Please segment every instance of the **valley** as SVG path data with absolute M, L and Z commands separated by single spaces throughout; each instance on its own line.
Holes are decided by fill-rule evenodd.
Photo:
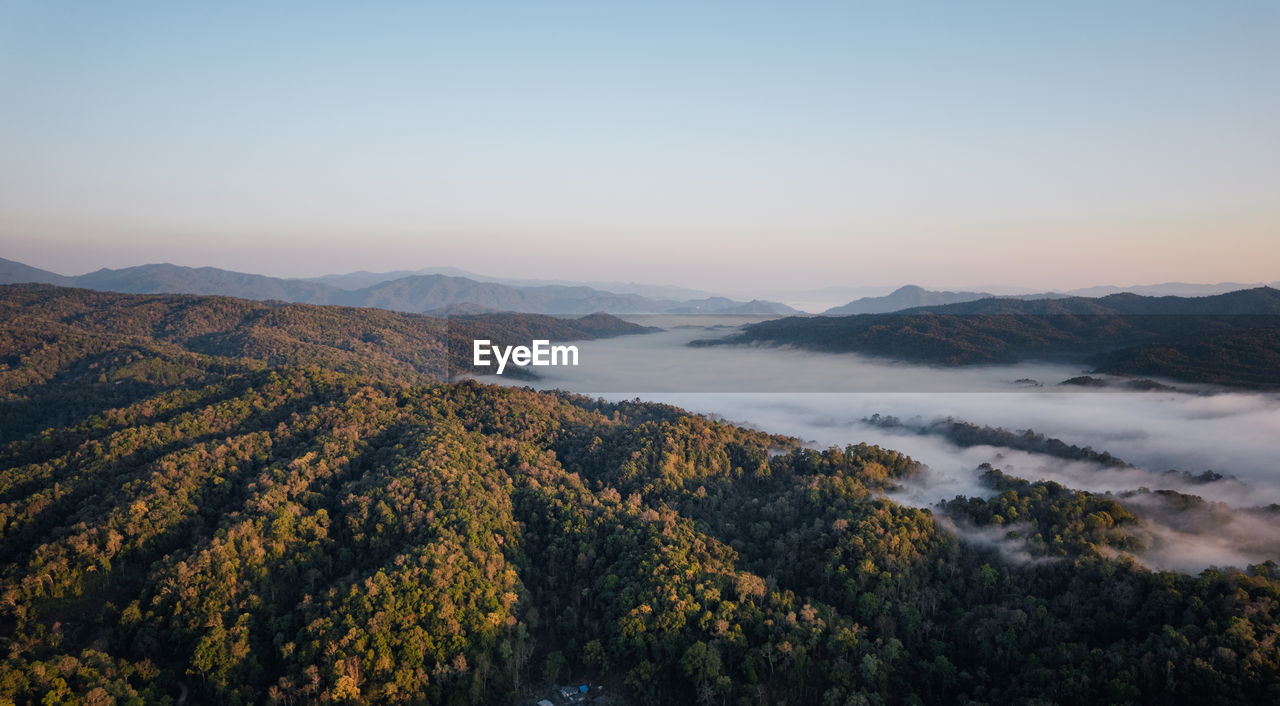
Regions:
M 511 702 L 566 679 L 605 681 L 624 703 L 695 703 L 709 694 L 727 699 L 1015 700 L 1048 693 L 1061 700 L 1104 700 L 1137 693 L 1251 701 L 1268 698 L 1280 663 L 1256 643 L 1280 632 L 1280 585 L 1271 573 L 1280 550 L 1280 484 L 1273 461 L 1280 402 L 1270 395 L 1182 381 L 1146 392 L 1061 386 L 1081 368 L 1044 362 L 948 367 L 771 346 L 688 345 L 770 323 L 761 317 L 466 315 L 444 319 L 385 311 L 179 295 L 130 295 L 22 284 L 0 288 L 4 447 L 0 454 L 0 614 L 9 654 L 0 670 L 0 696 L 95 694 L 151 702 L 182 695 L 217 701 Z M 523 378 L 481 376 L 461 358 L 480 335 L 514 343 L 535 337 L 577 341 L 582 366 L 543 367 Z M 1134 656 L 1158 649 L 1184 676 L 1174 681 Z M 1084 663 L 1098 679 L 1067 679 Z M 971 646 L 975 631 L 1004 637 Z

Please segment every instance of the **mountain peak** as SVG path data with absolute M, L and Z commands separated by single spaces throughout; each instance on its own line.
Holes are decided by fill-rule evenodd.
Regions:
M 932 291 L 916 285 L 905 285 L 887 295 L 878 297 L 864 297 L 826 311 L 824 315 L 847 315 L 877 313 L 887 313 L 915 307 L 958 303 L 987 298 L 994 295 L 981 292 L 964 292 Z

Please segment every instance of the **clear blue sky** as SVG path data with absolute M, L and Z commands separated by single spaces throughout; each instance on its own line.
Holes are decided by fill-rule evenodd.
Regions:
M 954 286 L 997 283 L 1043 288 L 1166 281 L 1275 280 L 1280 259 L 1280 2 L 739 2 L 285 3 L 63 2 L 0 2 L 0 255 L 71 274 L 101 267 L 167 261 L 289 276 L 449 265 L 504 276 L 637 280 L 718 288 L 765 280 L 772 286 L 916 283 Z

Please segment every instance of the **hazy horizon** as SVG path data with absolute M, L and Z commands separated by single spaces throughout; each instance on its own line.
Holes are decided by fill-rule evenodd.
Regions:
M 847 289 L 854 298 L 882 296 L 905 286 L 917 286 L 930 291 L 974 291 L 999 295 L 1035 294 L 1055 292 L 1062 293 L 1081 289 L 1115 287 L 1120 289 L 1179 284 L 1211 286 L 1229 284 L 1272 286 L 1280 284 L 1280 280 L 1249 282 L 1172 281 L 1138 282 L 1094 282 L 1071 287 L 1051 288 L 1037 288 L 998 283 L 967 285 L 906 281 L 877 284 L 865 282 L 839 282 L 817 283 L 791 288 L 768 286 L 753 288 L 740 285 L 711 290 L 698 281 L 678 282 L 662 280 L 604 280 L 584 273 L 576 276 L 546 277 L 533 272 L 509 275 L 458 267 L 449 264 L 416 266 L 402 264 L 398 267 L 381 270 L 349 269 L 299 275 L 290 275 L 211 265 L 165 261 L 137 262 L 115 266 L 102 266 L 87 270 L 66 271 L 10 257 L 0 252 L 0 257 L 61 275 L 73 277 L 92 273 L 102 269 L 122 269 L 133 267 L 164 264 L 193 268 L 213 267 L 229 271 L 287 279 L 310 280 L 361 273 L 381 274 L 395 272 L 429 270 L 457 270 L 440 274 L 462 277 L 479 276 L 486 279 L 520 282 L 546 282 L 559 281 L 578 284 L 585 283 L 606 288 L 609 284 L 657 288 L 667 287 L 702 291 L 706 294 L 765 299 L 775 295 L 806 295 L 830 289 L 830 295 Z M 823 299 L 818 309 L 806 309 L 791 301 L 784 302 L 807 311 L 814 311 L 845 303 L 845 299 L 838 298 L 829 300 Z
M 1270 282 L 1280 255 L 1280 48 L 1280 4 L 1245 2 L 1106 3 L 880 6 L 815 3 L 647 4 L 642 6 L 393 4 L 374 9 L 323 3 L 224 3 L 205 8 L 158 3 L 6 3 L 0 10 L 0 85 L 10 105 L 0 119 L 0 249 L 11 259 L 66 274 L 161 261 L 291 277 L 449 265 L 498 277 L 645 282 L 720 291 L 904 284 L 973 289 L 989 283 L 1039 290 L 1168 282 Z

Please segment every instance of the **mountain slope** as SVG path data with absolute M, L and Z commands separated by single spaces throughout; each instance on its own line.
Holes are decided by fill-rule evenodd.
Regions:
M 471 372 L 472 339 L 485 337 L 499 345 L 527 345 L 532 338 L 543 338 L 559 342 L 648 332 L 652 330 L 601 314 L 571 320 L 528 314 L 483 315 L 450 320 L 371 309 L 256 302 L 230 298 L 187 295 L 131 295 L 37 285 L 0 286 L 0 394 L 9 395 L 0 404 L 9 420 L 0 437 L 57 422 L 42 415 L 55 407 L 47 403 L 48 394 L 76 396 L 76 410 L 94 410 L 129 402 L 177 380 L 210 380 L 223 373 L 290 364 L 309 365 L 406 384 L 443 380 Z M 507 375 L 531 376 L 509 368 Z M 107 375 L 106 368 L 119 369 L 118 375 Z M 134 358 L 150 362 L 131 365 Z
M 218 295 L 263 301 L 274 300 L 301 303 L 375 307 L 412 313 L 488 310 L 557 315 L 583 315 L 601 311 L 612 313 L 660 313 L 686 310 L 698 313 L 732 314 L 742 312 L 776 314 L 795 313 L 794 309 L 775 302 L 738 302 L 722 298 L 682 301 L 607 291 L 579 285 L 511 285 L 445 274 L 397 273 L 380 274 L 363 272 L 322 277 L 315 280 L 278 278 L 206 267 L 194 268 L 159 263 L 118 269 L 105 269 L 74 277 L 65 277 L 10 261 L 0 259 L 0 284 L 29 281 L 128 293 L 169 293 Z M 405 274 L 388 281 L 385 276 Z
M 67 420 L 0 445 L 0 698 L 25 703 L 189 700 L 196 703 L 530 703 L 564 681 L 605 683 L 611 699 L 625 703 L 987 703 L 1272 702 L 1280 675 L 1280 586 L 1272 565 L 1207 571 L 1200 577 L 1148 572 L 1122 556 L 1142 543 L 1142 521 L 1119 500 L 984 471 L 997 497 L 955 499 L 937 513 L 895 504 L 883 492 L 920 468 L 897 452 L 859 444 L 814 451 L 792 439 L 712 421 L 666 405 L 601 400 L 468 383 L 407 385 L 290 362 L 263 370 L 259 361 L 188 352 L 175 378 L 127 404 L 77 415 L 78 388 L 44 396 L 50 411 L 69 411 Z M 71 330 L 84 318 L 178 338 L 243 315 L 243 306 L 159 308 L 155 298 L 113 295 L 123 307 L 82 311 L 70 295 L 49 303 Z M 1039 561 L 1017 562 L 947 531 L 958 520 L 1021 535 Z M 115 347 L 94 371 L 111 380 L 171 367 L 166 352 Z M 6 364 L 6 373 L 39 377 L 30 356 Z M 325 340 L 326 319 L 292 335 L 294 340 Z M 37 395 L 53 379 L 20 392 Z
M 455 305 L 464 302 L 494 310 L 549 313 L 541 299 L 504 285 L 478 282 L 464 278 L 441 275 L 414 275 L 400 279 L 342 293 L 336 297 L 334 303 L 350 306 L 365 306 L 405 312 L 422 312 Z
M 1257 388 L 1280 388 L 1280 328 L 1261 328 L 1217 333 L 1125 348 L 1102 355 L 1097 361 L 1097 372 L 1133 376 L 1153 376 L 1186 381 L 1247 386 Z
M 830 352 L 855 352 L 911 362 L 949 365 L 1008 363 L 1028 358 L 1059 359 L 1087 362 L 1094 356 L 1126 348 L 1262 330 L 1280 329 L 1280 290 L 1259 288 L 1200 298 L 1158 297 L 1118 294 L 1098 299 L 1077 298 L 1029 300 L 996 298 L 882 314 L 835 317 L 786 318 L 750 325 L 727 338 L 693 342 L 697 345 L 766 344 L 785 345 Z M 1266 374 L 1267 357 L 1254 356 L 1212 377 L 1222 383 L 1250 386 Z M 1194 373 L 1168 366 L 1175 380 L 1205 381 L 1205 371 Z
M 0 284 L 35 283 L 67 285 L 71 278 L 30 266 L 11 260 L 0 258 Z
M 331 303 L 341 290 L 321 284 L 234 272 L 210 267 L 193 268 L 166 264 L 150 264 L 114 270 L 104 269 L 69 279 L 73 286 L 99 290 L 141 294 L 173 293 L 229 296 L 254 300 L 273 300 L 317 304 Z

